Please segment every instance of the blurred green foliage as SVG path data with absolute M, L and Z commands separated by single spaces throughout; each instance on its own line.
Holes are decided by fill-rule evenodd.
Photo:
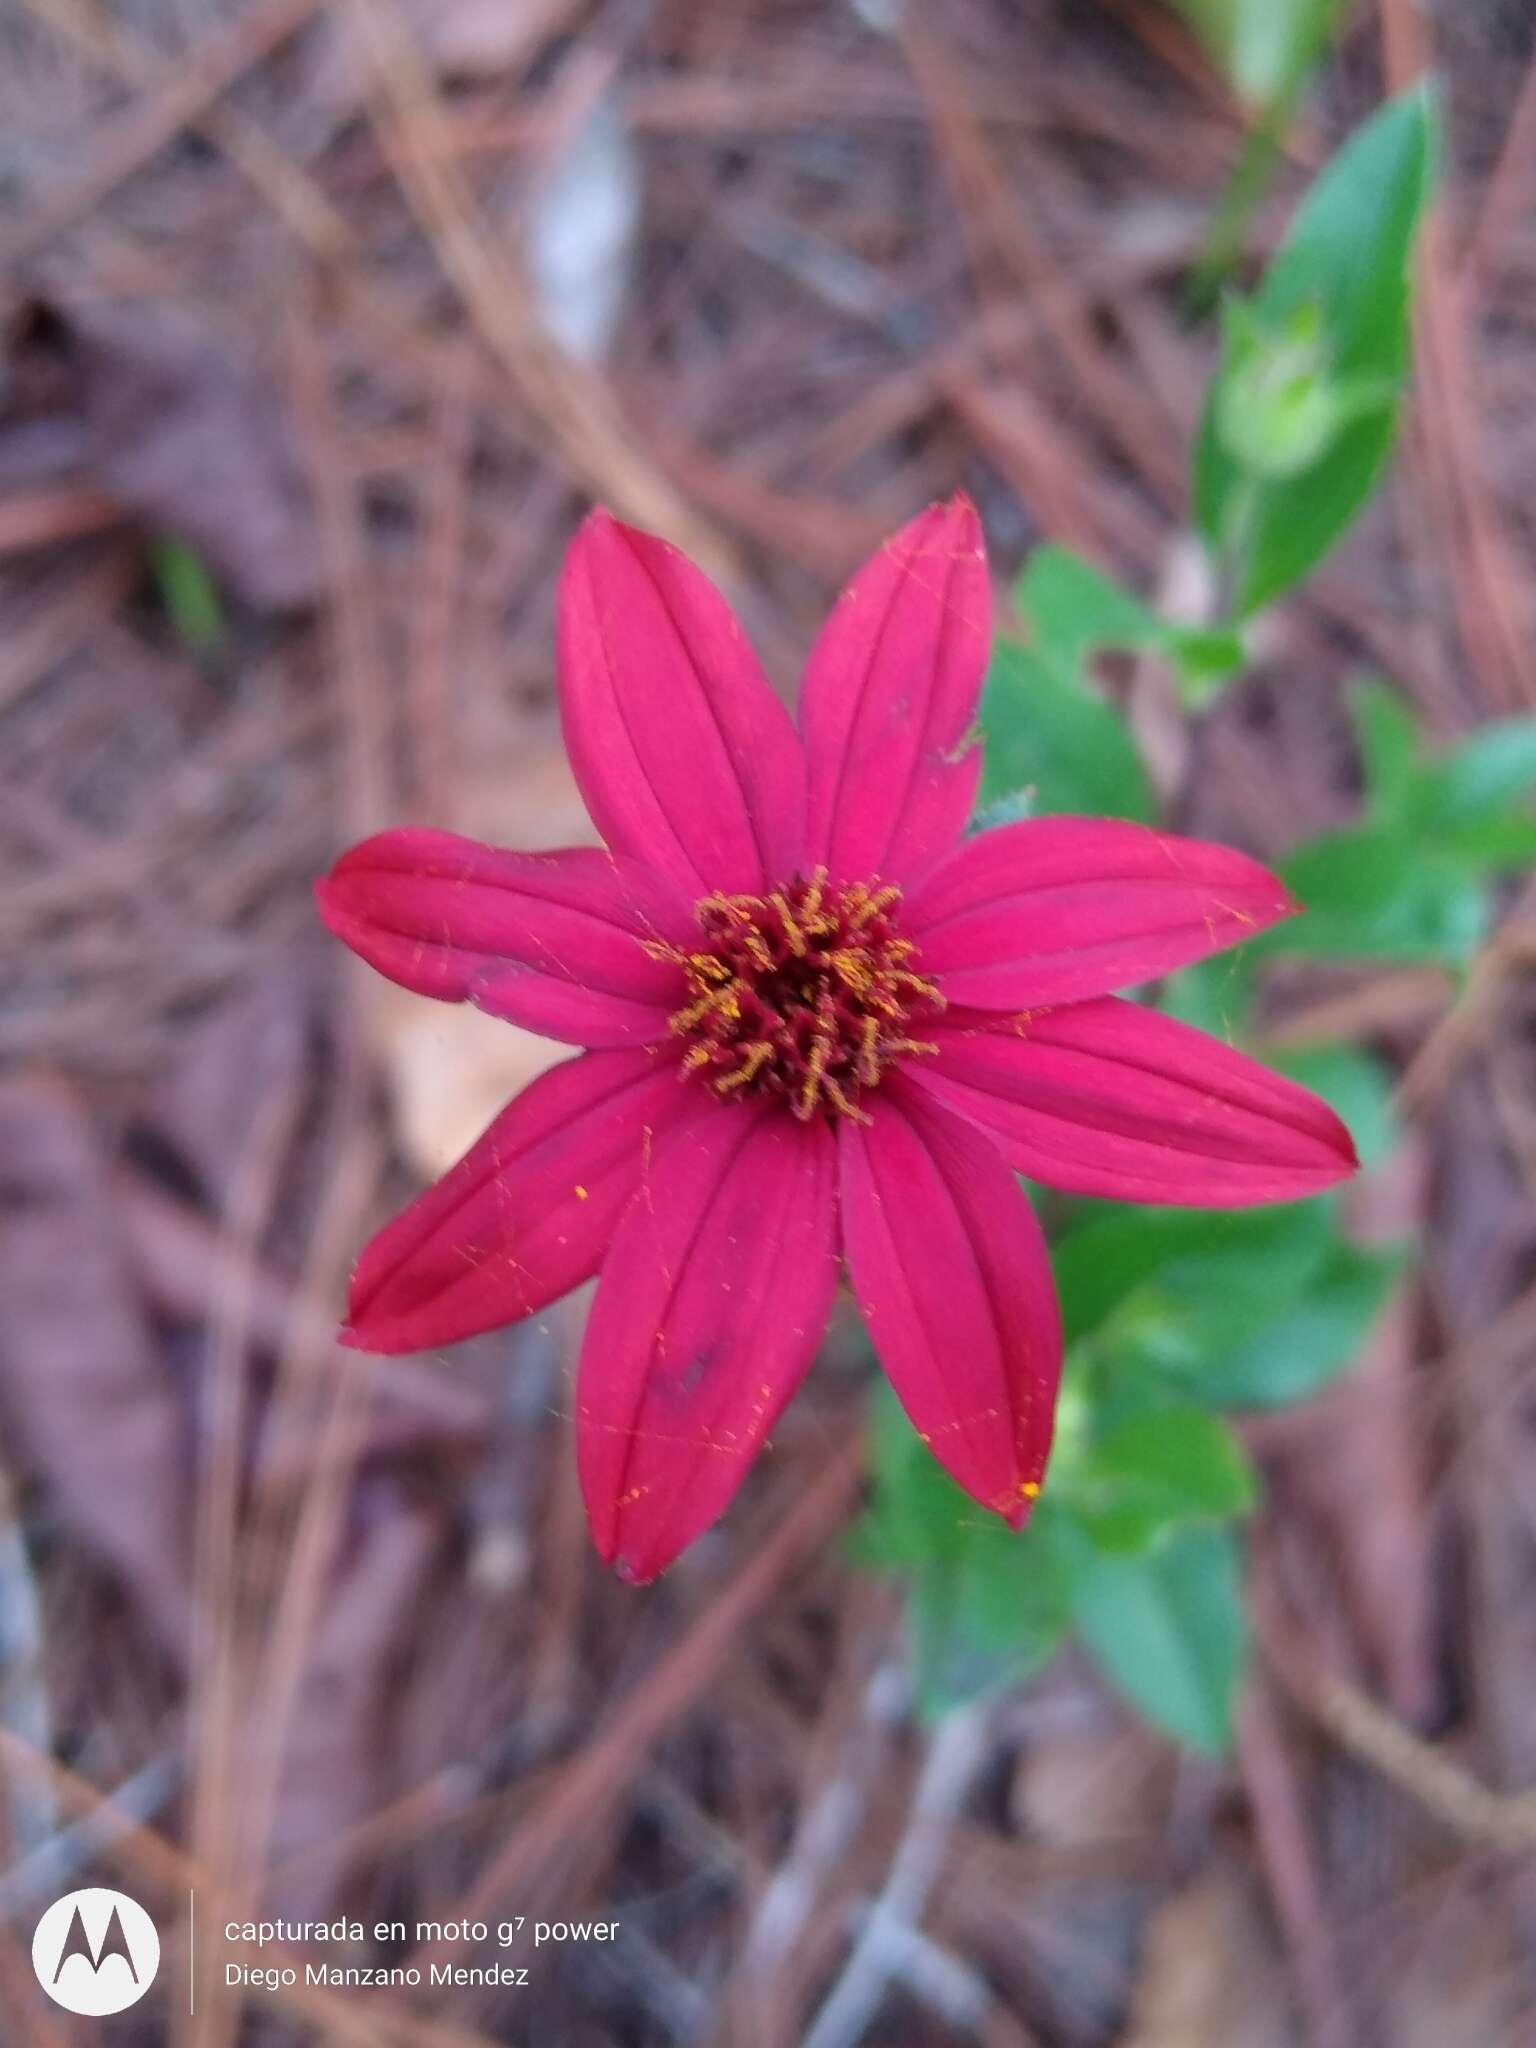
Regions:
M 1044 1203 L 1068 1349 L 1055 1447 L 1042 1498 L 1021 1534 L 979 1509 L 945 1476 L 885 1388 L 874 1410 L 872 1500 L 854 1541 L 859 1558 L 906 1584 L 915 1688 L 929 1714 L 1030 1675 L 1073 1635 L 1127 1699 L 1176 1738 L 1216 1754 L 1227 1746 L 1245 1646 L 1238 1526 L 1258 1487 L 1228 1413 L 1278 1408 L 1320 1392 L 1358 1356 L 1407 1263 L 1410 1246 L 1360 1246 L 1342 1232 L 1338 1199 L 1325 1198 L 1229 1213 L 1053 1198 Z M 998 645 L 982 706 L 985 767 L 978 827 L 1026 813 L 1085 812 L 1153 822 L 1157 806 L 1130 731 L 1093 670 L 1103 652 L 1127 649 L 1166 661 L 1190 711 L 1202 708 L 1245 663 L 1243 620 L 1314 567 L 1366 502 L 1389 449 L 1407 365 L 1410 263 L 1434 159 L 1433 97 L 1422 90 L 1386 105 L 1321 174 L 1253 298 L 1230 311 L 1195 456 L 1196 515 L 1226 569 L 1234 616 L 1202 630 L 1171 623 L 1066 549 L 1037 549 L 1013 593 L 1029 638 Z M 1466 965 L 1488 929 L 1490 883 L 1536 856 L 1536 720 L 1507 720 L 1442 753 L 1427 748 L 1412 710 L 1387 682 L 1366 680 L 1350 696 L 1364 791 L 1357 823 L 1298 845 L 1280 869 L 1306 910 L 1228 956 L 1184 971 L 1153 993 L 1163 1009 L 1262 1056 L 1330 1101 L 1369 1167 L 1392 1149 L 1391 1076 L 1364 1047 L 1324 1042 L 1277 1050 L 1253 1044 L 1254 995 L 1273 956 Z M 1215 7 L 1238 32 L 1261 38 L 1260 10 Z
M 1191 281 L 1191 300 L 1200 311 L 1207 310 L 1239 260 L 1248 225 L 1273 180 L 1303 87 L 1341 28 L 1349 0 L 1172 0 L 1245 106 L 1251 123 L 1239 159 L 1218 205 L 1204 252 Z
M 1315 182 L 1252 298 L 1230 300 L 1224 312 L 1222 352 L 1195 447 L 1193 487 L 1197 525 L 1226 572 L 1237 617 L 1246 617 L 1300 580 L 1338 539 L 1369 498 L 1390 450 L 1409 359 L 1410 274 L 1417 236 L 1432 185 L 1437 120 L 1432 92 L 1424 86 L 1389 102 L 1353 136 Z
M 212 577 L 201 555 L 189 543 L 176 539 L 162 539 L 152 547 L 151 570 L 163 607 L 180 640 L 193 655 L 204 656 L 213 653 L 225 638 L 227 626 L 223 605 Z
M 1184 16 L 1246 105 L 1259 115 L 1287 106 L 1327 48 L 1342 19 L 1347 0 L 1173 0 L 1178 12 Z

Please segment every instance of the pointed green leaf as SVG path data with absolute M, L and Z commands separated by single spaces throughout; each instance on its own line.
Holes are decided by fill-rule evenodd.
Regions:
M 1161 655 L 1172 665 L 1186 700 L 1204 700 L 1214 686 L 1238 670 L 1246 657 L 1241 636 L 1229 629 L 1211 629 L 1166 621 L 1069 549 L 1048 545 L 1035 549 L 1015 589 L 1015 600 L 1034 635 L 1034 651 L 1062 677 L 1089 687 L 1088 665 L 1094 655 L 1108 650 L 1151 651 Z
M 907 1615 L 915 1690 L 920 1711 L 931 1718 L 1023 1678 L 1040 1668 L 1059 1648 L 1070 1622 L 1066 1582 L 1051 1536 L 1051 1523 L 1043 1508 L 1022 1532 L 1011 1532 L 993 1516 L 975 1530 L 962 1555 L 916 1573 L 909 1582 Z
M 1420 745 L 1417 721 L 1401 694 L 1382 681 L 1371 679 L 1354 686 L 1353 708 L 1360 741 L 1368 808 L 1386 821 L 1401 814 L 1418 783 Z
M 1256 1501 L 1256 1482 L 1249 1460 L 1228 1426 L 1205 1408 L 1186 1403 L 1143 1410 L 1111 1428 L 1077 1460 L 1071 1474 L 1069 1505 L 1103 1550 L 1137 1552 L 1173 1525 L 1231 1518 L 1248 1512 Z
M 984 807 L 1031 789 L 1037 813 L 1085 813 L 1151 822 L 1155 808 L 1139 757 L 1118 713 L 1089 685 L 1063 675 L 1032 651 L 1006 640 L 995 647 L 980 711 L 986 753 L 980 795 Z
M 1203 961 L 1170 977 L 1159 994 L 1158 1007 L 1168 1014 L 1231 1045 L 1240 1039 L 1252 997 L 1253 978 L 1247 945 L 1232 952 Z
M 1072 1616 L 1083 1642 L 1115 1686 L 1152 1721 L 1178 1739 L 1211 1755 L 1222 1756 L 1230 1749 L 1235 1698 L 1246 1649 L 1238 1547 L 1230 1530 L 1193 1529 L 1174 1532 L 1163 1545 L 1138 1558 L 1108 1555 L 1084 1545 L 1072 1560 Z
M 1194 495 L 1198 525 L 1214 549 L 1234 564 L 1236 612 L 1244 618 L 1298 581 L 1326 553 L 1362 507 L 1379 477 L 1395 433 L 1397 402 L 1408 364 L 1411 262 L 1432 179 L 1435 131 L 1433 96 L 1422 86 L 1386 104 L 1348 142 L 1314 183 L 1241 321 L 1227 324 L 1221 365 L 1210 389 L 1195 452 Z M 1234 378 L 1244 377 L 1263 393 L 1261 349 L 1295 353 L 1294 322 L 1317 318 L 1316 376 L 1319 393 L 1333 392 L 1335 426 L 1314 458 L 1290 475 L 1268 475 L 1238 462 L 1220 429 Z M 1296 394 L 1283 377 L 1277 386 L 1290 406 Z
M 1187 18 L 1246 104 L 1260 111 L 1287 100 L 1321 56 L 1334 31 L 1342 11 L 1342 0 L 1175 0 L 1180 12 Z
M 1480 944 L 1489 922 L 1485 894 L 1477 881 L 1425 843 L 1422 835 L 1396 823 L 1358 827 L 1324 835 L 1296 850 L 1280 866 L 1280 875 L 1302 904 L 1304 914 L 1258 936 L 1251 944 L 1251 952 L 1322 958 L 1373 958 L 1457 965 L 1465 962 Z
M 1536 811 L 1530 802 L 1536 787 L 1536 719 L 1516 718 L 1490 724 L 1431 764 L 1420 777 L 1411 803 L 1411 820 L 1447 858 L 1489 871 L 1526 864 L 1536 856 Z
M 1405 1269 L 1407 1255 L 1401 1251 L 1370 1251 L 1343 1242 L 1333 1245 L 1310 1285 L 1278 1313 L 1224 1350 L 1213 1353 L 1186 1372 L 1185 1381 L 1200 1397 L 1225 1408 L 1270 1408 L 1305 1400 L 1324 1388 L 1360 1355 L 1373 1325 Z
M 1234 1212 L 1096 1204 L 1082 1223 L 1053 1247 L 1053 1263 L 1068 1344 L 1104 1327 L 1112 1315 L 1125 1311 L 1113 1328 L 1117 1344 L 1159 1328 L 1162 1342 L 1178 1347 L 1181 1331 L 1248 1321 L 1259 1306 L 1298 1290 L 1321 1260 L 1328 1240 L 1330 1211 L 1327 1202 L 1312 1201 Z
M 1154 647 L 1160 644 L 1166 630 L 1155 614 L 1072 551 L 1052 544 L 1035 548 L 1016 587 L 1016 603 L 1033 630 L 1036 649 L 1053 666 L 1075 674 L 1097 649 Z

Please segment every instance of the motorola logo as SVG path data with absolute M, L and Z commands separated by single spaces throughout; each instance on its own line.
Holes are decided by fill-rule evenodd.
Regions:
M 41 1916 L 32 1942 L 32 1965 L 42 1987 L 56 2004 L 77 2015 L 104 2016 L 120 2012 L 140 2000 L 153 1982 L 161 1960 L 157 1929 L 144 1909 L 130 1897 L 108 1888 L 78 1890 L 54 1902 Z

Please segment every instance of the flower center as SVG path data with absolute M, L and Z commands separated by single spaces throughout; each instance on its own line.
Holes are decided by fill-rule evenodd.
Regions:
M 689 980 L 689 1001 L 670 1018 L 671 1029 L 687 1041 L 682 1070 L 701 1074 L 720 1095 L 756 1091 L 782 1095 L 796 1116 L 807 1121 L 821 1113 L 869 1122 L 858 1100 L 901 1057 L 937 1053 L 937 1046 L 912 1034 L 944 1007 L 938 988 L 916 972 L 916 946 L 900 935 L 895 918 L 901 892 L 878 883 L 831 885 L 820 868 L 808 879 L 798 879 L 764 896 L 713 894 L 695 906 L 702 942 L 690 951 L 657 942 L 647 949 L 682 966 Z

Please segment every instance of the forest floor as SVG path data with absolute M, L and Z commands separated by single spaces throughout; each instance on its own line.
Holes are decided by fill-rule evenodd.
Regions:
M 1361 1199 L 1423 1246 L 1415 1280 L 1336 1392 L 1250 1434 L 1266 1480 L 1250 1558 L 1257 1653 L 1230 1766 L 1178 1755 L 1067 1656 L 1040 1681 L 924 1734 L 907 1711 L 897 1593 L 849 1564 L 842 1534 L 858 1500 L 865 1365 L 835 1342 L 726 1521 L 645 1594 L 614 1583 L 591 1555 L 573 1475 L 568 1384 L 580 1304 L 437 1358 L 366 1362 L 331 1341 L 350 1261 L 373 1227 L 455 1156 L 554 1049 L 482 1016 L 438 1009 L 365 977 L 316 926 L 309 883 L 352 838 L 422 821 L 525 847 L 590 837 L 553 714 L 553 587 L 564 544 L 593 498 L 678 541 L 725 584 L 785 689 L 840 579 L 913 509 L 961 485 L 978 500 L 1001 582 L 1041 537 L 1074 545 L 1143 594 L 1173 603 L 1188 562 L 1186 456 L 1216 344 L 1182 290 L 1242 138 L 1231 94 L 1154 0 L 948 0 L 943 8 L 684 0 L 8 0 L 0 24 L 0 1290 L 0 1761 L 0 1999 L 28 2048 L 72 2043 L 26 1955 L 40 1906 L 94 1870 L 175 1918 L 193 1885 L 218 1919 L 617 1919 L 615 1940 L 527 1953 L 528 1986 L 365 1992 L 200 1982 L 197 2015 L 148 2000 L 113 2038 L 189 2048 L 292 2042 L 989 2048 L 1509 2048 L 1536 2037 L 1535 1749 L 1536 903 L 1513 889 L 1465 1000 L 1437 972 L 1356 971 L 1286 993 L 1376 1046 L 1404 1077 L 1409 1139 Z M 1453 147 L 1424 270 L 1415 405 L 1392 481 L 1333 566 L 1265 623 L 1260 661 L 1215 714 L 1193 823 L 1270 856 L 1359 802 L 1342 686 L 1363 670 L 1392 677 L 1440 741 L 1535 703 L 1536 67 L 1527 8 L 1374 0 L 1353 10 L 1251 238 L 1270 247 L 1307 176 L 1380 97 L 1433 65 L 1445 79 Z

